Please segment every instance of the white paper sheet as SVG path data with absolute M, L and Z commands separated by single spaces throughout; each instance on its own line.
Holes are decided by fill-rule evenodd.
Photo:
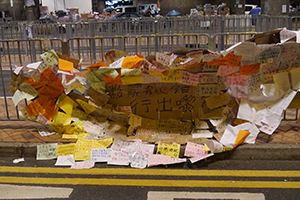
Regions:
M 71 166 L 70 170 L 71 169 L 88 169 L 93 168 L 95 163 L 91 161 L 82 161 L 78 162 L 75 162 L 75 164 Z
M 90 160 L 94 162 L 109 162 L 107 161 L 111 160 L 111 159 L 112 153 L 111 155 L 112 149 L 108 148 L 95 148 L 97 149 L 92 149 L 91 152 Z
M 70 166 L 75 165 L 75 163 L 74 156 L 72 155 L 68 155 L 70 156 L 58 156 L 57 158 L 57 162 L 56 160 L 55 166 Z

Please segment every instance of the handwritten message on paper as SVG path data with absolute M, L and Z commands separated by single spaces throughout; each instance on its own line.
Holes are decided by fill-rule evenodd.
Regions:
M 40 55 L 40 56 L 47 65 L 48 67 L 52 67 L 53 65 L 58 63 L 58 59 L 57 59 L 58 57 L 55 52 L 54 50 L 50 50 L 50 51 L 44 53 Z
M 95 111 L 97 108 L 91 105 L 86 102 L 79 99 L 76 100 L 87 114 L 89 114 Z
M 212 109 L 223 106 L 223 105 L 227 105 L 230 102 L 231 98 L 229 94 L 227 93 L 223 93 L 217 96 L 214 96 L 206 98 L 205 100 L 208 107 L 208 108 Z
M 196 95 L 199 96 L 209 96 L 218 95 L 220 91 L 220 88 L 218 84 L 201 84 L 196 87 Z
M 189 85 L 196 86 L 199 82 L 199 76 L 198 74 L 194 74 L 186 71 L 181 71 L 181 79 L 180 83 L 187 85 Z
M 199 73 L 199 83 L 201 84 L 216 83 L 218 82 L 218 78 L 216 74 L 217 73 Z
M 268 59 L 273 59 L 275 61 L 278 59 L 281 54 L 281 48 L 280 46 L 274 47 L 274 46 L 271 48 L 269 48 L 259 53 L 257 57 L 258 62 L 268 62 Z
M 233 67 L 226 65 L 220 65 L 218 69 L 217 75 L 222 76 L 226 76 L 231 74 L 236 73 L 237 70 Z
M 188 142 L 186 146 L 184 156 L 191 157 L 198 157 L 207 155 L 207 152 L 205 150 L 205 146 L 203 145 L 198 144 L 190 142 Z
M 161 81 L 161 76 L 155 76 L 144 74 L 142 74 L 142 82 L 145 83 L 160 83 Z
M 65 156 L 74 155 L 75 153 L 75 143 L 72 143 L 68 144 L 63 144 L 57 145 L 57 156 Z
M 239 66 L 242 58 L 242 56 L 236 55 L 233 53 L 228 53 L 224 58 L 225 62 L 226 60 L 226 65 L 233 66 L 231 67 L 235 67 Z
M 162 53 L 156 52 L 156 61 L 166 66 L 167 66 L 171 65 L 176 58 L 178 56 L 174 55 L 166 55 Z
M 110 156 L 111 154 L 111 158 L 107 163 L 107 164 L 112 165 L 129 165 L 130 162 L 128 154 L 124 153 L 124 152 L 112 150 Z
M 161 78 L 161 82 L 166 83 L 180 83 L 181 79 L 181 70 L 169 70 L 169 72 L 167 76 L 162 76 Z
M 112 153 L 112 149 L 110 147 L 109 149 L 105 148 L 95 148 L 97 149 L 92 149 L 91 152 L 90 160 L 94 162 L 109 162 L 107 161 L 111 160 Z
M 159 143 L 157 149 L 157 153 L 155 154 L 159 154 L 173 157 L 174 158 L 178 158 L 179 156 L 180 148 L 180 144 L 171 144 Z
M 53 143 L 49 144 L 37 145 L 37 151 L 36 160 L 46 160 L 55 159 L 57 155 L 57 143 Z
M 91 161 L 83 161 L 79 162 L 75 162 L 75 164 L 71 166 L 70 170 L 71 169 L 88 169 L 93 168 L 95 163 Z
M 247 85 L 247 76 L 245 75 L 239 74 L 235 73 L 237 74 L 232 74 L 226 77 L 226 84 L 230 85 L 234 85 L 245 86 Z
M 256 91 L 258 88 L 259 90 L 260 84 L 262 84 L 263 80 L 262 82 L 262 77 L 260 73 L 256 74 L 255 74 L 248 76 L 247 83 L 248 89 L 250 93 Z

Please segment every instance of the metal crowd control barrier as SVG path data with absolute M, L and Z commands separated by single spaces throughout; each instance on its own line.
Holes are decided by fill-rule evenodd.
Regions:
M 61 39 L 65 41 L 71 38 L 79 37 L 112 36 L 116 36 L 120 35 L 125 36 L 154 35 L 152 34 L 171 35 L 175 33 L 182 34 L 188 33 L 205 34 L 212 36 L 219 33 L 234 33 L 255 31 L 256 32 L 263 32 L 285 27 L 292 30 L 297 30 L 300 24 L 297 17 L 281 16 L 274 16 L 260 15 L 256 16 L 246 15 L 230 15 L 228 16 L 206 16 L 186 17 L 144 18 L 137 20 L 133 19 L 101 20 L 95 20 L 76 22 L 59 23 L 31 22 L 18 22 L 0 23 L 0 36 L 2 40 L 9 39 L 52 38 Z
M 104 60 L 104 54 L 112 49 L 127 51 L 130 55 L 134 55 L 138 54 L 144 56 L 153 55 L 157 52 L 168 52 L 179 49 L 180 47 L 184 47 L 190 50 L 193 49 L 208 49 L 209 43 L 211 41 L 209 35 L 205 34 L 183 34 L 164 35 L 154 34 L 156 35 L 142 36 L 125 36 L 105 37 L 101 37 L 97 36 L 92 38 L 81 38 L 79 37 L 70 39 L 67 41 L 69 49 L 70 55 L 71 55 L 77 58 L 82 59 L 82 66 L 90 65 L 100 61 L 100 60 Z
M 56 39 L 47 40 L 39 39 L 33 39 L 29 40 L 0 40 L 0 53 L 1 57 L 0 62 L 0 75 L 1 79 L 0 84 L 0 105 L 4 108 L 4 112 L 0 112 L 0 120 L 20 120 L 19 111 L 27 105 L 27 103 L 25 100 L 20 102 L 18 106 L 14 106 L 12 99 L 12 94 L 9 93 L 9 88 L 12 78 L 17 82 L 21 79 L 13 76 L 13 72 L 16 66 L 25 66 L 30 63 L 39 61 L 41 60 L 39 56 L 40 54 L 44 53 L 44 49 L 53 49 L 56 51 L 62 51 L 62 40 Z

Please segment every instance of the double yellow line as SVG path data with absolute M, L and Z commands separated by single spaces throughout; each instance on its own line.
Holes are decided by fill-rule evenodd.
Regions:
M 183 170 L 161 169 L 147 169 L 103 168 L 96 168 L 85 170 L 73 170 L 66 168 L 54 168 L 32 167 L 0 167 L 0 173 L 25 173 L 48 174 L 65 174 L 88 175 L 128 175 L 151 176 L 181 176 L 206 177 L 211 176 L 220 177 L 269 177 L 282 178 L 282 181 L 238 181 L 222 180 L 218 181 L 210 180 L 169 180 L 157 179 L 133 179 L 87 178 L 52 178 L 5 176 L 0 176 L 0 183 L 38 184 L 76 185 L 100 185 L 123 186 L 143 186 L 166 187 L 211 187 L 234 188 L 291 188 L 300 189 L 300 182 L 291 181 L 285 181 L 284 178 L 295 177 L 300 177 L 300 171 L 280 171 L 268 170 L 264 171 L 252 170 Z

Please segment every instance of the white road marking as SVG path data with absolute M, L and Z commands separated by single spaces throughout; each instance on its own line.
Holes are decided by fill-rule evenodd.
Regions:
M 31 186 L 22 186 L 6 184 L 0 184 L 0 199 L 35 199 L 56 198 L 54 199 L 63 198 L 69 198 L 69 197 L 73 190 L 73 188 L 69 188 L 51 187 Z
M 148 194 L 148 199 L 146 200 L 158 200 L 156 199 L 163 200 L 172 200 L 175 198 L 179 198 L 193 200 L 193 199 L 197 200 L 206 199 L 222 199 L 226 200 L 227 199 L 248 200 L 265 200 L 265 197 L 263 193 L 228 193 L 208 192 L 175 192 L 153 191 L 149 191 Z

